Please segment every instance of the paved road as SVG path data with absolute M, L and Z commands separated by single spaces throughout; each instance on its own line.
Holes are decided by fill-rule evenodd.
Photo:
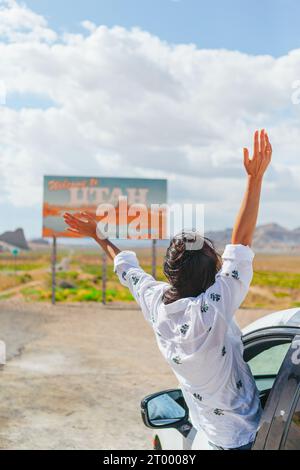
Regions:
M 45 304 L 30 304 L 14 301 L 0 302 L 0 339 L 6 341 L 8 350 L 8 363 L 0 373 L 1 387 L 0 414 L 0 449 L 151 449 L 151 432 L 144 427 L 140 419 L 139 406 L 141 398 L 147 394 L 166 388 L 176 387 L 176 380 L 160 356 L 151 331 L 138 310 L 132 306 L 117 305 L 104 308 L 99 305 L 74 305 L 53 307 Z M 243 325 L 266 312 L 243 310 L 237 315 Z

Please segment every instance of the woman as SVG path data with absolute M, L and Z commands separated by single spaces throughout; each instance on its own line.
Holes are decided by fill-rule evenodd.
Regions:
M 159 348 L 181 384 L 182 391 L 190 411 L 190 417 L 194 427 L 205 432 L 213 449 L 250 449 L 255 438 L 261 414 L 260 402 L 254 379 L 248 366 L 243 359 L 243 345 L 241 339 L 241 332 L 234 319 L 234 314 L 243 301 L 248 291 L 253 275 L 252 261 L 255 253 L 250 249 L 257 220 L 263 176 L 271 160 L 272 150 L 267 133 L 263 130 L 255 133 L 253 158 L 249 159 L 249 151 L 244 148 L 244 163 L 247 174 L 247 188 L 232 232 L 232 243 L 225 248 L 222 264 L 211 242 L 204 238 L 202 244 L 196 243 L 193 250 L 193 242 L 199 241 L 199 235 L 193 239 L 192 234 L 183 231 L 179 236 L 174 237 L 167 251 L 164 263 L 164 271 L 169 283 L 158 282 L 141 269 L 135 253 L 127 251 L 121 252 L 112 242 L 98 238 L 95 219 L 85 212 L 76 217 L 65 213 L 65 220 L 71 232 L 94 238 L 114 261 L 115 269 L 121 283 L 129 288 L 141 308 L 146 320 L 152 325 Z

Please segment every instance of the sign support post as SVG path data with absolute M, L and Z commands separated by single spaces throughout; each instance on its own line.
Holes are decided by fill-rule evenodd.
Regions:
M 106 305 L 106 296 L 107 278 L 107 256 L 105 252 L 103 250 L 102 261 L 102 304 L 105 305 Z
M 152 275 L 156 280 L 157 271 L 156 273 L 157 261 L 157 241 L 158 240 L 154 239 L 152 241 Z
M 57 252 L 57 240 L 55 236 L 53 238 L 52 250 L 51 261 L 52 282 L 52 305 L 55 305 L 56 303 L 56 272 Z

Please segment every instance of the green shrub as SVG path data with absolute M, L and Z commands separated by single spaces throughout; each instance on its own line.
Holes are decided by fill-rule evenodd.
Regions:
M 274 296 L 277 298 L 284 298 L 289 297 L 289 294 L 285 292 L 274 292 Z
M 0 271 L 30 271 L 43 268 L 48 266 L 43 264 L 37 263 L 32 263 L 20 264 L 12 262 L 13 263 L 1 264 L 0 265 Z
M 28 273 L 26 273 L 19 276 L 19 280 L 21 284 L 25 284 L 33 280 L 32 276 Z
M 58 272 L 57 275 L 57 279 L 64 280 L 71 280 L 73 281 L 78 279 L 79 275 L 79 273 L 75 271 L 68 271 L 66 272 Z
M 253 285 L 272 287 L 278 287 L 296 289 L 300 289 L 300 274 L 296 273 L 288 272 L 283 272 L 261 271 L 255 271 L 253 279 Z

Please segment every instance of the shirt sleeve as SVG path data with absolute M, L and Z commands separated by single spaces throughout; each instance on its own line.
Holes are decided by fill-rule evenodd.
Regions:
M 223 260 L 223 264 L 221 269 L 216 276 L 215 282 L 205 293 L 203 297 L 202 313 L 205 313 L 205 310 L 210 310 L 222 316 L 226 323 L 230 322 L 236 311 L 240 307 L 248 292 L 253 276 L 253 263 L 254 253 L 250 247 L 242 245 L 227 245 L 222 256 Z
M 151 323 L 155 322 L 153 316 L 155 315 L 154 308 L 154 300 L 161 291 L 160 287 L 162 283 L 156 281 L 152 276 L 147 273 L 140 267 L 139 262 L 135 253 L 131 251 L 123 251 L 115 257 L 114 264 L 114 270 L 118 277 L 122 285 L 127 287 L 140 307 L 146 320 Z

